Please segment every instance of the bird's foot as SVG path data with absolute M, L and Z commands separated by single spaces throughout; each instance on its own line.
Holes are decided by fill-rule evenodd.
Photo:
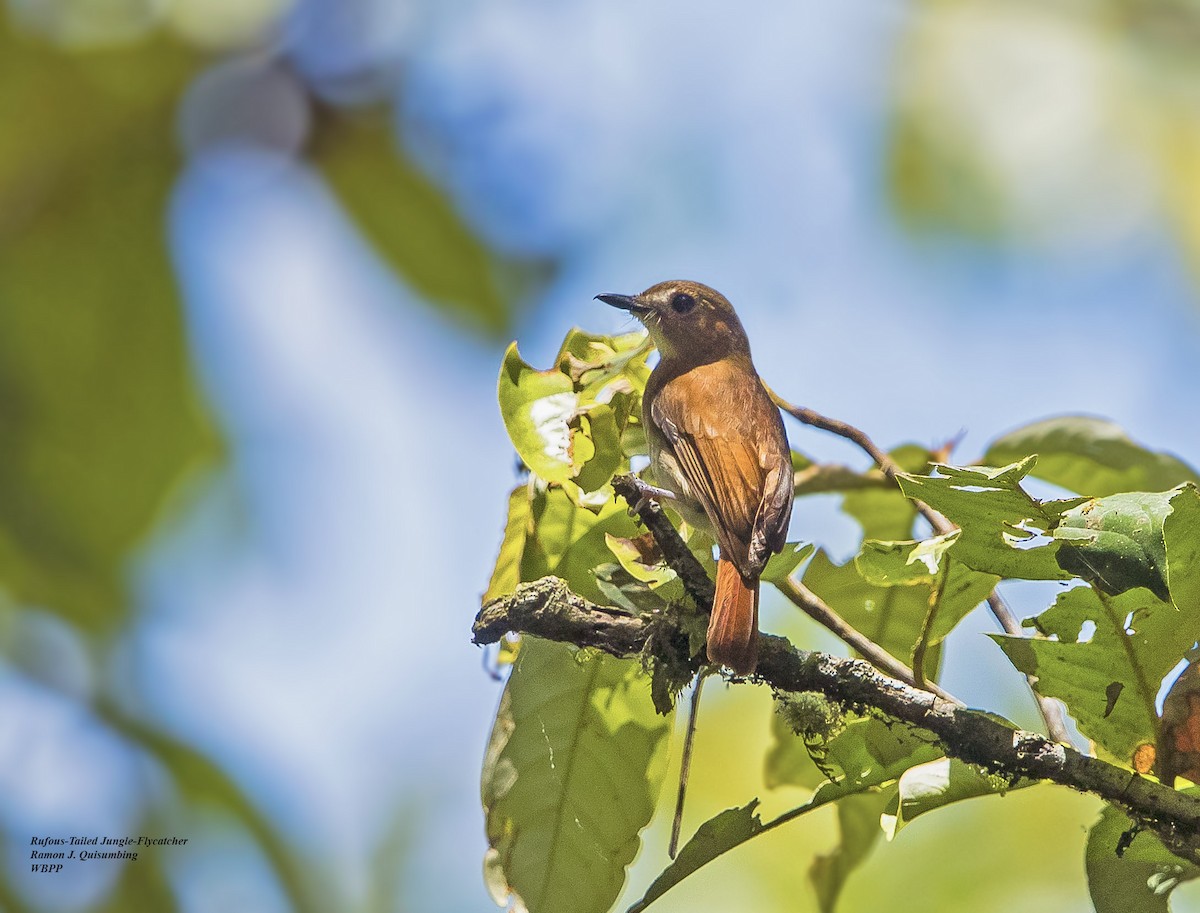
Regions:
M 636 516 L 651 503 L 656 503 L 661 500 L 676 500 L 677 497 L 674 492 L 654 486 L 636 477 L 631 477 L 638 496 L 630 509 L 630 513 Z

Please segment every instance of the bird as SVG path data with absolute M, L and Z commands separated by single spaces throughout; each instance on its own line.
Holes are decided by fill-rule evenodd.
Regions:
M 601 293 L 596 299 L 631 313 L 646 326 L 660 356 L 648 380 L 642 399 L 642 421 L 649 447 L 649 483 L 642 481 L 643 496 L 670 500 L 686 522 L 711 534 L 719 548 L 714 598 L 707 634 L 707 659 L 740 675 L 752 674 L 757 665 L 759 580 L 770 556 L 784 548 L 793 497 L 793 473 L 790 450 L 782 418 L 753 365 L 747 335 L 730 301 L 714 289 L 694 281 L 662 281 L 635 295 Z

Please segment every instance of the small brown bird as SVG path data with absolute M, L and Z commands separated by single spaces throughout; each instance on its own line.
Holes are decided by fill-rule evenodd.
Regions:
M 657 284 L 638 295 L 602 294 L 597 299 L 631 312 L 647 326 L 661 356 L 650 377 L 643 398 L 643 422 L 649 445 L 652 479 L 659 488 L 645 487 L 649 496 L 673 498 L 685 520 L 711 533 L 720 547 L 714 602 L 708 628 L 707 653 L 709 660 L 741 674 L 753 673 L 757 660 L 759 578 L 769 557 L 784 546 L 793 493 L 793 471 L 782 418 L 754 369 L 746 334 L 729 300 L 711 288 L 695 282 L 670 281 Z

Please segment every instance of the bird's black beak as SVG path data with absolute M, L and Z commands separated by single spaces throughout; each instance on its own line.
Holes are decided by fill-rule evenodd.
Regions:
M 649 310 L 647 306 L 639 302 L 636 296 L 620 294 L 598 294 L 595 298 L 611 306 L 619 308 L 635 313 L 643 312 Z

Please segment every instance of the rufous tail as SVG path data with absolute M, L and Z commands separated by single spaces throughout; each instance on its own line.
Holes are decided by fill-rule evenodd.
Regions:
M 714 601 L 707 634 L 707 655 L 710 662 L 728 667 L 737 674 L 748 675 L 754 671 L 757 661 L 758 607 L 759 585 L 758 580 L 746 581 L 732 562 L 723 559 L 718 561 Z

